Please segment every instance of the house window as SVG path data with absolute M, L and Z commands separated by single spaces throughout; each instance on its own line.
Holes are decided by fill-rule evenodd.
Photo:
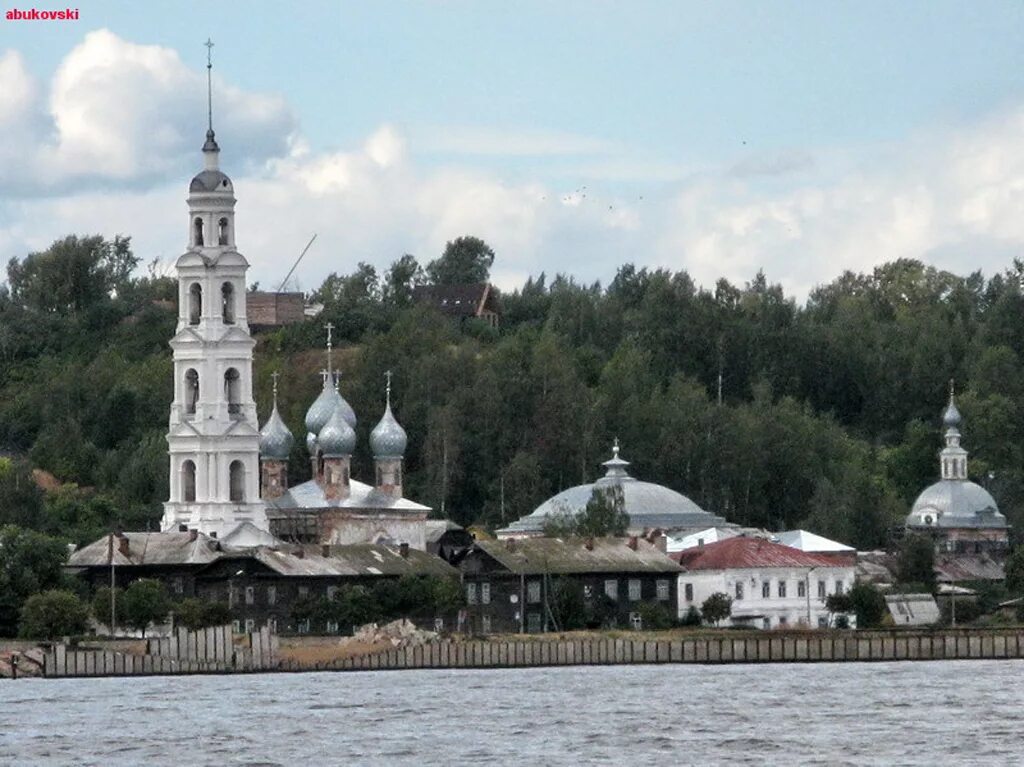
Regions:
M 527 603 L 534 604 L 541 602 L 541 583 L 538 581 L 531 581 L 527 583 Z
M 172 579 L 172 589 L 174 593 L 180 595 L 184 593 L 184 580 L 182 576 L 178 576 Z
M 477 603 L 477 584 L 471 582 L 466 584 L 466 598 L 467 604 L 473 605 Z
M 537 633 L 541 631 L 541 614 L 535 612 L 527 614 L 527 631 L 530 633 Z
M 309 590 L 308 586 L 298 586 L 298 594 L 299 598 L 306 598 L 309 594 Z
M 665 601 L 670 598 L 670 581 L 663 579 L 659 579 L 656 583 L 656 596 L 658 600 Z
M 489 582 L 484 582 L 480 584 L 480 598 L 481 604 L 490 604 L 491 600 L 491 586 Z
M 247 586 L 245 589 L 245 605 L 253 605 L 255 602 L 255 587 L 251 586 Z
M 762 583 L 762 598 L 766 599 L 770 598 L 770 583 L 766 581 Z
M 825 599 L 827 595 L 827 584 L 825 580 L 819 580 L 817 587 L 817 594 L 819 599 Z
M 229 608 L 234 608 L 238 601 L 238 597 L 237 590 L 234 586 L 230 586 L 228 590 L 228 598 Z
M 339 633 L 339 622 L 335 621 L 326 621 L 326 632 L 330 634 L 335 634 Z
M 735 583 L 735 600 L 742 600 L 744 596 L 744 583 L 739 581 Z
M 637 612 L 631 612 L 629 616 L 630 624 L 632 629 L 638 631 L 642 630 L 643 626 L 643 623 L 641 614 Z
M 806 597 L 806 584 L 803 580 L 797 582 L 797 597 Z
M 827 617 L 823 616 L 819 616 L 817 620 L 817 624 L 819 629 L 823 629 L 828 628 L 828 621 Z
M 310 619 L 305 620 L 301 621 L 297 624 L 297 633 L 302 634 L 308 634 L 310 631 Z
M 583 587 L 583 592 L 584 598 L 590 600 L 593 596 L 593 584 L 585 584 Z
M 326 588 L 326 596 L 328 600 L 334 600 L 338 591 L 338 587 L 334 585 L 331 585 Z
M 844 582 L 840 580 L 836 582 L 835 589 L 835 594 L 840 595 L 844 593 Z
M 278 629 L 278 624 L 276 618 L 271 618 L 267 620 L 267 625 L 271 633 L 277 634 Z
M 778 624 L 780 627 L 783 626 L 787 626 L 788 624 L 788 617 L 786 616 L 779 616 L 778 620 Z
M 617 601 L 618 597 L 618 580 L 610 579 L 604 581 L 604 591 L 606 596 L 611 599 Z
M 443 617 L 436 617 L 434 620 L 434 632 L 442 632 L 444 629 L 444 621 Z
M 639 601 L 641 598 L 641 580 L 637 579 L 628 579 L 628 599 L 631 601 Z
M 787 595 L 787 585 L 785 581 L 778 581 L 778 598 L 785 598 Z
M 255 623 L 254 619 L 245 619 L 245 629 L 246 633 L 250 633 L 254 631 L 255 627 Z
M 482 633 L 487 634 L 491 633 L 492 629 L 492 620 L 490 615 L 483 615 L 481 618 L 481 627 Z
M 692 603 L 694 596 L 693 584 L 687 582 L 684 586 L 684 590 L 685 600 Z
M 238 620 L 234 620 L 232 623 L 232 631 L 237 634 L 241 632 L 241 622 Z
M 276 605 L 276 586 L 271 585 L 267 587 L 267 605 Z
M 762 626 L 764 630 L 770 629 L 771 625 L 770 618 L 766 617 L 762 619 Z

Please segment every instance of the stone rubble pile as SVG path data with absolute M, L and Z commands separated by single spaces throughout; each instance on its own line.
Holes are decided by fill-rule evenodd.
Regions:
M 372 623 L 360 627 L 353 635 L 352 640 L 372 644 L 389 643 L 394 647 L 418 646 L 436 641 L 438 637 L 438 633 L 417 628 L 415 624 L 407 619 L 400 619 L 383 625 Z

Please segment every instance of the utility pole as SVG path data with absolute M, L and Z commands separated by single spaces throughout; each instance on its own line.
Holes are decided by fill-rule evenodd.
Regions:
M 110 572 L 110 633 L 112 638 L 116 632 L 116 592 L 115 587 L 116 581 L 115 576 L 114 547 L 114 532 L 109 534 L 108 547 L 108 553 Z

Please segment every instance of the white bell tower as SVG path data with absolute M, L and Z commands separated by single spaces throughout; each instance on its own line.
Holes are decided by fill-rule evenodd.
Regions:
M 269 528 L 259 491 L 259 430 L 252 392 L 253 341 L 246 320 L 246 260 L 235 248 L 233 183 L 219 168 L 219 149 L 212 126 L 211 60 L 208 53 L 208 91 L 209 125 L 203 149 L 205 168 L 190 182 L 189 199 L 188 250 L 176 263 L 179 288 L 179 315 L 176 333 L 170 342 L 173 353 L 175 384 L 169 422 L 170 491 L 161 526 L 163 530 L 176 530 L 180 525 L 223 536 L 245 520 L 264 530 Z

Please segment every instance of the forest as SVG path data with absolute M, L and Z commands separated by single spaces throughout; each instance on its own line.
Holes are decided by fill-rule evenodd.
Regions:
M 406 460 L 406 496 L 432 506 L 436 515 L 493 529 L 514 520 L 560 489 L 596 478 L 616 436 L 634 477 L 668 485 L 735 523 L 779 530 L 802 526 L 861 548 L 883 547 L 921 489 L 937 479 L 940 417 L 954 379 L 972 479 L 988 487 L 1013 525 L 1020 526 L 1024 503 L 1021 396 L 1024 391 L 1024 263 L 1015 260 L 1000 274 L 959 276 L 910 259 L 887 263 L 866 274 L 844 272 L 799 302 L 759 272 L 742 286 L 723 281 L 701 288 L 685 273 L 623 264 L 608 284 L 581 284 L 568 274 L 540 274 L 500 296 L 501 321 L 497 329 L 476 321 L 456 323 L 413 299 L 416 285 L 486 281 L 496 255 L 481 239 L 461 236 L 430 261 L 403 254 L 381 273 L 365 262 L 330 274 L 308 298 L 325 306 L 317 319 L 257 335 L 255 393 L 262 423 L 271 406 L 271 373 L 280 371 L 280 412 L 297 438 L 289 469 L 293 483 L 309 478 L 302 417 L 321 386 L 326 322 L 333 322 L 342 392 L 359 416 L 355 479 L 373 476 L 367 436 L 383 412 L 385 371 L 393 371 L 393 409 L 410 437 Z M 10 260 L 0 295 L 0 526 L 12 524 L 80 545 L 113 529 L 157 529 L 167 488 L 166 427 L 172 388 L 170 340 L 177 319 L 175 282 L 134 254 L 128 237 L 68 236 L 45 251 Z

